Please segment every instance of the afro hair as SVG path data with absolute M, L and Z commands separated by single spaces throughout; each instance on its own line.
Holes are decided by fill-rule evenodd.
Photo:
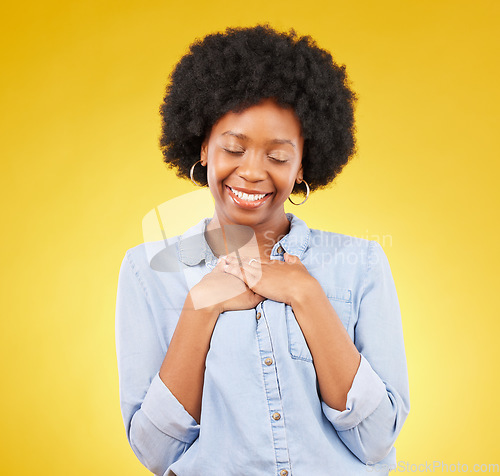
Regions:
M 292 107 L 301 123 L 304 142 L 302 162 L 304 178 L 312 191 L 325 186 L 334 180 L 355 152 L 354 106 L 357 97 L 350 88 L 344 65 L 337 65 L 328 52 L 318 47 L 310 36 L 299 37 L 292 28 L 288 33 L 276 31 L 266 24 L 248 28 L 228 28 L 225 32 L 212 34 L 194 42 L 172 71 L 160 109 L 162 124 L 160 145 L 165 163 L 181 177 L 189 178 L 190 169 L 199 159 L 202 142 L 215 123 L 229 111 L 237 112 L 272 97 L 283 107 Z M 198 167 L 195 171 L 195 179 L 199 184 L 207 185 L 206 168 Z M 296 183 L 293 193 L 305 193 Z

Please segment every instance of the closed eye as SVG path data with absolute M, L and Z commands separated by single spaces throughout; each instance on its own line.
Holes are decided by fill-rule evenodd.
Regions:
M 233 150 L 224 148 L 223 150 L 228 153 L 234 155 L 241 155 L 245 152 L 244 151 L 238 150 Z
M 289 161 L 286 159 L 280 159 L 276 157 L 270 156 L 268 156 L 270 159 L 276 162 L 281 163 L 285 163 Z

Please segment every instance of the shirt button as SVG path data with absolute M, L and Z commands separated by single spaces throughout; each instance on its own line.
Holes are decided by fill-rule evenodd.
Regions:
M 286 469 L 282 469 L 284 470 L 281 470 L 279 474 L 281 475 L 279 476 L 286 476 L 288 475 L 288 471 Z
M 256 318 L 258 321 L 261 317 L 261 313 L 259 311 L 256 316 Z
M 281 245 L 279 245 L 277 249 L 277 253 L 280 254 L 282 254 L 284 250 L 283 249 Z
M 272 415 L 272 418 L 277 421 L 280 420 L 281 416 L 280 413 L 276 412 Z
M 270 366 L 273 362 L 274 361 L 270 358 L 266 358 L 264 361 L 267 366 Z

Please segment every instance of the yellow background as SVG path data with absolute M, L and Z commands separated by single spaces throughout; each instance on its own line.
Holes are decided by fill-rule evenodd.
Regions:
M 345 63 L 359 97 L 357 112 L 359 153 L 328 190 L 312 194 L 306 206 L 290 208 L 314 227 L 382 241 L 391 265 L 402 309 L 409 372 L 412 409 L 396 445 L 398 460 L 417 464 L 435 460 L 450 464 L 500 463 L 498 436 L 499 293 L 498 212 L 499 151 L 498 140 L 498 1 L 293 1 L 209 2 L 66 0 L 4 4 L 1 23 L 1 150 L 2 244 L 0 357 L 2 366 L 0 473 L 8 475 L 149 475 L 129 449 L 120 415 L 114 337 L 114 310 L 118 270 L 125 250 L 142 242 L 141 219 L 155 206 L 195 188 L 164 168 L 157 145 L 160 121 L 157 112 L 168 74 L 194 38 L 230 26 L 242 26 L 267 21 L 279 29 L 295 28 L 301 34 L 310 34 L 340 62 Z

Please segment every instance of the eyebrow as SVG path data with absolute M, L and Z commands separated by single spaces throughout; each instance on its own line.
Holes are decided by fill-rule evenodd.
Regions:
M 232 131 L 229 130 L 221 134 L 222 136 L 227 135 L 229 135 L 237 138 L 243 140 L 249 140 L 249 137 L 244 134 L 239 133 Z M 290 140 L 286 139 L 273 139 L 269 141 L 266 143 L 271 144 L 288 144 L 295 148 L 296 148 L 295 144 Z

